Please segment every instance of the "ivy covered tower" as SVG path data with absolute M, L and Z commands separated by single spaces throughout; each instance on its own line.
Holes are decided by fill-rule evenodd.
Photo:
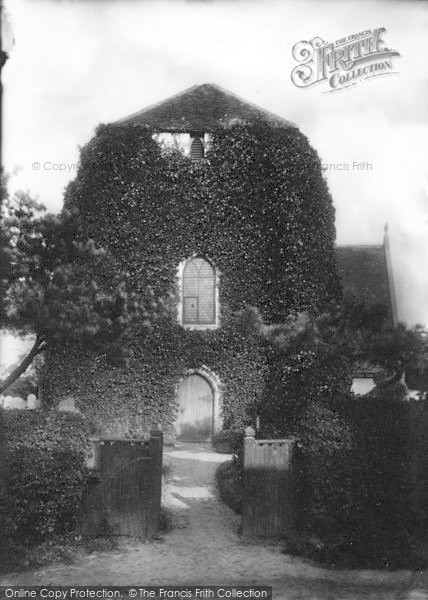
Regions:
M 256 307 L 267 323 L 280 323 L 293 311 L 314 310 L 339 296 L 334 249 L 334 211 L 317 153 L 293 124 L 256 106 L 215 85 L 207 84 L 192 88 L 112 124 L 100 126 L 92 140 L 82 149 L 79 173 L 67 190 L 65 207 L 78 209 L 85 234 L 106 245 L 129 274 L 129 287 L 142 294 L 149 286 L 159 298 L 168 298 L 169 313 L 153 324 L 150 334 L 135 329 L 121 345 L 127 360 L 115 361 L 108 347 L 103 353 L 84 346 L 51 350 L 48 360 L 48 386 L 53 402 L 71 396 L 80 410 L 90 418 L 99 432 L 139 436 L 155 425 L 160 425 L 168 437 L 184 440 L 209 440 L 218 429 L 244 425 L 254 405 L 262 399 L 269 373 L 263 345 L 242 317 L 248 307 Z

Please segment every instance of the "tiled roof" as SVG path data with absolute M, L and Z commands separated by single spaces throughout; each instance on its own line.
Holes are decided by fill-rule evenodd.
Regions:
M 339 275 L 341 279 L 345 297 L 354 301 L 357 305 L 361 303 L 382 305 L 387 309 L 388 320 L 390 325 L 397 323 L 397 312 L 395 300 L 394 285 L 392 278 L 392 272 L 389 262 L 389 244 L 385 236 L 385 243 L 381 245 L 361 245 L 337 246 L 336 251 Z
M 226 90 L 215 84 L 196 85 L 154 105 L 150 106 L 120 120 L 116 123 L 125 124 L 148 125 L 158 131 L 175 133 L 195 131 L 211 132 L 229 127 L 238 123 L 252 123 L 262 122 L 274 127 L 289 128 L 296 128 L 293 124 L 283 118 L 253 104 Z
M 398 322 L 397 310 L 388 236 L 386 227 L 383 245 L 358 245 L 336 246 L 336 252 L 339 275 L 341 279 L 344 295 L 349 300 L 353 301 L 357 306 L 361 303 L 368 305 L 372 304 L 381 305 L 386 309 L 387 319 L 386 325 L 391 326 Z M 353 366 L 353 377 L 376 377 L 381 370 L 375 364 L 362 360 L 357 360 Z

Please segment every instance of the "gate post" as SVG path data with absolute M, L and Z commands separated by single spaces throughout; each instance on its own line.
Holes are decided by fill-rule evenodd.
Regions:
M 150 431 L 149 447 L 150 451 L 152 476 L 151 481 L 152 489 L 151 494 L 151 521 L 152 535 L 156 535 L 159 531 L 160 525 L 161 492 L 162 478 L 163 454 L 163 432 L 159 429 L 155 429 Z

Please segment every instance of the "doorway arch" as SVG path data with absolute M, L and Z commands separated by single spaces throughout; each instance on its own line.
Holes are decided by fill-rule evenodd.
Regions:
M 178 412 L 175 424 L 176 440 L 183 441 L 207 442 L 212 440 L 213 434 L 220 428 L 219 415 L 219 383 L 217 377 L 206 367 L 187 371 L 176 387 L 176 397 Z

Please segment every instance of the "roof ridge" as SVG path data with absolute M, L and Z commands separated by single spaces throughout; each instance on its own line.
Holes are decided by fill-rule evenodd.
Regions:
M 215 83 L 201 84 L 204 85 L 209 85 L 219 90 L 223 93 L 231 96 L 243 103 L 253 107 L 253 108 L 262 113 L 267 114 L 277 119 L 284 121 L 287 125 L 292 126 L 298 128 L 295 124 L 281 116 L 253 102 L 248 100 L 237 94 Z M 196 87 L 203 87 L 201 86 L 193 86 Z
M 214 106 L 223 103 L 226 107 L 228 103 L 235 102 L 236 109 L 235 112 L 241 111 L 250 115 L 252 110 L 254 117 L 274 122 L 279 126 L 284 126 L 290 128 L 298 128 L 295 124 L 276 114 L 256 104 L 213 82 L 209 82 L 201 84 L 196 84 L 161 100 L 132 113 L 115 121 L 114 124 L 118 124 L 138 121 L 139 119 L 144 122 L 145 114 L 149 121 L 152 116 L 153 112 L 164 107 L 179 102 L 182 97 L 184 107 L 188 101 L 187 96 L 191 101 L 193 93 L 199 100 L 202 96 L 196 92 L 200 91 L 202 95 L 204 105 L 209 97 L 211 92 Z M 188 111 L 184 110 L 184 114 L 186 114 L 188 121 Z
M 196 84 L 168 97 L 158 101 L 143 108 L 137 111 L 119 119 L 113 122 L 114 124 L 129 120 L 153 109 L 158 107 L 166 102 L 177 98 L 201 86 L 200 84 Z

